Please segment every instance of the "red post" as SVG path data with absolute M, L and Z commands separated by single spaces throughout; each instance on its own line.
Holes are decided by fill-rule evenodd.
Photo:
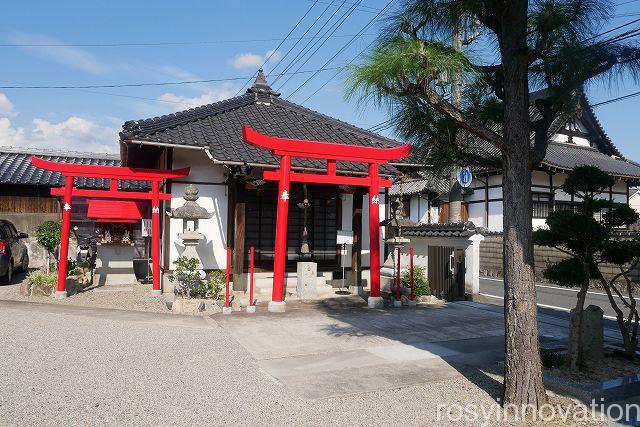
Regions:
M 397 266 L 396 287 L 396 300 L 400 301 L 401 299 L 401 249 L 399 246 L 397 249 Z
M 254 289 L 254 265 L 255 249 L 252 245 L 250 248 L 249 265 L 249 306 L 254 306 L 254 299 L 253 295 Z
M 59 256 L 58 275 L 58 281 L 56 294 L 60 297 L 66 297 L 66 292 L 67 262 L 68 258 L 69 248 L 70 226 L 71 218 L 72 193 L 74 181 L 73 176 L 66 176 L 65 180 L 61 233 L 61 240 Z
M 226 277 L 225 300 L 225 307 L 229 308 L 230 298 L 230 275 L 231 267 L 232 251 L 230 247 L 227 247 L 226 273 Z
M 152 240 L 151 244 L 152 256 L 152 293 L 158 294 L 161 293 L 160 278 L 160 217 L 159 194 L 159 181 L 155 180 L 152 183 Z
M 288 212 L 290 193 L 290 180 L 291 158 L 289 155 L 283 155 L 280 160 L 280 178 L 279 182 L 276 224 L 275 249 L 274 260 L 274 275 L 272 297 L 272 302 L 279 303 L 283 302 L 284 288 L 284 277 L 287 252 L 287 240 Z
M 370 181 L 369 192 L 369 229 L 370 251 L 370 296 L 376 298 L 380 298 L 380 255 L 379 248 L 380 244 L 379 237 L 380 230 L 379 209 L 379 185 L 378 164 L 373 163 L 369 165 L 369 177 Z
M 414 292 L 414 248 L 410 248 L 409 252 L 410 256 L 410 301 L 414 301 L 415 297 Z

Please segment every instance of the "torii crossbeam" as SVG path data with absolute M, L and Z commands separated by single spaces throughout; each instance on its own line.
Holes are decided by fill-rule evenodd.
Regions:
M 330 184 L 368 187 L 369 191 L 370 279 L 370 295 L 368 303 L 371 308 L 382 307 L 383 301 L 380 295 L 380 246 L 379 193 L 380 187 L 389 188 L 392 184 L 390 180 L 379 178 L 379 166 L 393 160 L 407 157 L 410 153 L 410 144 L 389 148 L 377 148 L 325 142 L 280 138 L 262 134 L 244 125 L 243 134 L 245 141 L 252 145 L 270 150 L 274 154 L 280 156 L 280 167 L 276 171 L 264 171 L 263 179 L 279 182 L 274 262 L 274 277 L 272 299 L 268 307 L 269 311 L 281 312 L 285 310 L 284 293 L 284 279 L 287 245 L 288 205 L 291 182 Z M 291 170 L 291 157 L 322 159 L 327 161 L 327 174 L 298 173 Z M 369 175 L 365 177 L 337 175 L 336 161 L 344 161 L 368 164 Z
M 64 188 L 51 188 L 51 194 L 57 196 L 63 196 L 63 207 L 57 290 L 55 295 L 59 298 L 66 297 L 67 261 L 68 257 L 72 201 L 73 197 L 82 197 L 108 199 L 119 199 L 150 200 L 152 208 L 152 272 L 153 278 L 152 293 L 161 294 L 160 276 L 160 200 L 171 200 L 171 195 L 160 191 L 160 185 L 165 179 L 179 178 L 188 176 L 191 169 L 187 168 L 176 170 L 163 170 L 95 165 L 81 165 L 48 161 L 34 156 L 31 161 L 34 166 L 42 169 L 61 173 L 65 179 Z M 109 180 L 109 190 L 102 190 L 78 189 L 74 187 L 74 177 L 97 178 Z M 118 180 L 139 181 L 151 181 L 151 191 L 122 191 L 118 189 Z

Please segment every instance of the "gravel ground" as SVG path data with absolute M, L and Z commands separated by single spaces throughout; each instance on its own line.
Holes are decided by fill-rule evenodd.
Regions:
M 136 284 L 128 286 L 105 286 L 87 289 L 83 292 L 64 299 L 56 299 L 52 297 L 28 297 L 18 294 L 21 281 L 26 279 L 24 274 L 20 273 L 14 277 L 14 284 L 10 285 L 0 286 L 0 300 L 26 301 L 60 305 L 66 305 L 101 308 L 150 312 L 169 312 L 162 296 L 152 296 L 150 290 L 150 284 Z
M 491 407 L 500 390 L 499 377 L 466 373 L 452 379 L 420 385 L 316 400 L 304 400 L 288 391 L 282 384 L 262 370 L 248 352 L 211 318 L 193 317 L 57 306 L 0 301 L 0 425 L 315 425 L 479 425 L 479 421 L 438 421 L 438 405 L 455 403 L 460 405 L 479 404 Z M 506 424 L 493 421 L 486 425 Z

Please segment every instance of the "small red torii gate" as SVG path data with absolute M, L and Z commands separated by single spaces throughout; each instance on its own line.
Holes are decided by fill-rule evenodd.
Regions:
M 280 168 L 274 171 L 263 171 L 263 180 L 279 181 L 278 195 L 274 263 L 274 277 L 272 299 L 268 307 L 269 311 L 281 312 L 285 310 L 284 293 L 284 280 L 287 246 L 288 202 L 291 182 L 360 186 L 369 188 L 370 283 L 369 306 L 373 308 L 382 306 L 382 299 L 380 295 L 380 273 L 379 232 L 380 228 L 379 211 L 379 187 L 391 188 L 392 182 L 379 176 L 379 166 L 392 160 L 407 157 L 410 153 L 410 145 L 407 144 L 391 148 L 378 148 L 314 141 L 280 138 L 262 134 L 246 126 L 243 126 L 243 137 L 249 144 L 270 150 L 274 155 L 280 156 Z M 299 173 L 291 170 L 291 157 L 319 159 L 327 161 L 327 174 L 307 173 Z M 344 161 L 368 164 L 368 176 L 360 177 L 337 175 L 336 161 Z
M 67 264 L 69 245 L 72 197 L 79 197 L 109 199 L 150 200 L 152 207 L 152 272 L 153 278 L 152 293 L 161 294 L 160 274 L 160 200 L 171 200 L 171 195 L 160 191 L 160 183 L 166 179 L 181 178 L 189 175 L 190 167 L 177 170 L 162 170 L 116 166 L 86 165 L 63 163 L 50 161 L 34 156 L 31 160 L 32 164 L 38 168 L 61 173 L 65 179 L 64 187 L 50 189 L 53 196 L 63 196 L 63 207 L 57 290 L 55 295 L 60 298 L 66 297 Z M 77 189 L 74 185 L 74 177 L 109 179 L 109 190 Z M 151 191 L 142 192 L 138 191 L 118 191 L 118 180 L 141 181 L 150 181 L 152 185 Z

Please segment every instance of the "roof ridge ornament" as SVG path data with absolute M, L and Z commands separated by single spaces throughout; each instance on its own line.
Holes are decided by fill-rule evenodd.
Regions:
M 263 68 L 260 68 L 253 84 L 250 88 L 247 89 L 247 93 L 264 94 L 279 97 L 280 93 L 275 92 L 268 83 L 264 72 Z

